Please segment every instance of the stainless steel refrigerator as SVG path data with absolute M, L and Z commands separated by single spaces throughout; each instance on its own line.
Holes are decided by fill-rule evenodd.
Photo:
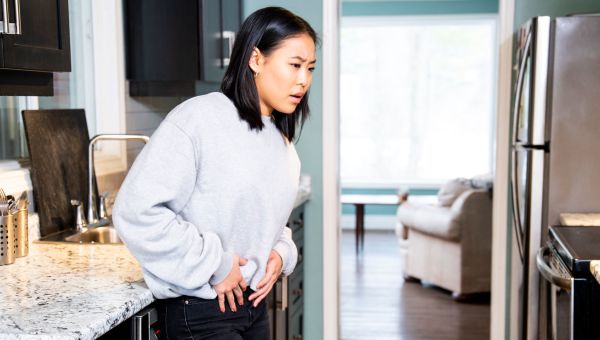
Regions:
M 540 277 L 535 265 L 536 253 L 546 240 L 549 225 L 559 224 L 559 213 L 600 212 L 600 17 L 592 15 L 557 17 L 534 17 L 517 31 L 517 42 L 512 135 L 511 185 L 513 214 L 514 250 L 518 252 L 521 261 L 512 267 L 513 278 L 520 280 L 512 294 L 519 294 L 519 339 L 551 339 L 550 331 L 548 287 Z

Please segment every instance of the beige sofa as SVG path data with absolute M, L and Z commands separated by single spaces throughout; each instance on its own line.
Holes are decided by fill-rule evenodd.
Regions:
M 466 179 L 461 181 L 467 181 L 459 190 L 455 184 L 447 184 L 448 190 L 440 189 L 440 202 L 435 204 L 413 203 L 410 199 L 399 207 L 397 215 L 398 219 L 397 234 L 402 238 L 405 249 L 404 273 L 406 278 L 413 278 L 424 280 L 451 291 L 456 300 L 468 299 L 475 293 L 490 292 L 492 202 L 491 181 L 488 187 L 472 187 Z

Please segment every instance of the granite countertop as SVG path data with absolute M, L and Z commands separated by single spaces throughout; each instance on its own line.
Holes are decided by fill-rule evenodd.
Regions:
M 0 338 L 8 338 L 21 339 L 42 337 L 46 339 L 95 339 L 151 303 L 153 299 L 152 294 L 143 281 L 141 269 L 134 258 L 123 245 L 103 245 L 49 244 L 31 243 L 28 256 L 16 259 L 15 264 L 0 266 Z
M 30 242 L 29 252 L 28 256 L 16 259 L 15 263 L 0 267 L 0 339 L 94 339 L 105 333 L 153 302 L 154 298 L 143 280 L 143 276 L 138 263 L 124 245 L 89 245 Z M 298 207 L 310 198 L 311 191 L 310 177 L 303 174 L 294 207 Z M 36 214 L 29 214 L 29 240 L 39 240 L 39 221 Z

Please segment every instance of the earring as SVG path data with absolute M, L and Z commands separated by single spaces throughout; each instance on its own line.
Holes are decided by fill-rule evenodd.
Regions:
M 259 74 L 259 72 L 257 71 L 255 72 L 254 73 L 254 77 L 256 78 Z

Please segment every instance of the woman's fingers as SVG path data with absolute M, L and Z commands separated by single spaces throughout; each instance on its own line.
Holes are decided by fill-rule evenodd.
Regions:
M 254 301 L 257 297 L 261 295 L 265 289 L 264 287 L 263 289 L 259 289 L 249 296 L 248 300 L 253 302 L 253 306 L 254 305 Z
M 275 265 L 272 260 L 267 263 L 267 265 L 266 272 L 264 277 L 263 278 L 257 285 L 257 289 L 261 288 L 266 284 L 273 279 L 273 277 L 275 274 Z
M 253 301 L 253 304 L 256 306 L 257 304 L 254 300 L 261 296 L 262 295 L 266 296 L 269 293 L 277 279 L 275 276 L 270 276 L 271 279 L 267 281 L 264 285 L 260 286 L 260 282 L 257 286 L 257 291 L 250 295 L 248 299 L 249 301 Z
M 239 305 L 243 305 L 244 303 L 243 294 L 242 290 L 239 286 L 235 288 L 234 287 L 233 291 L 237 299 L 237 301 Z
M 235 312 L 237 311 L 237 309 L 235 301 L 235 297 L 233 291 L 229 291 L 225 293 L 231 310 Z
M 260 289 L 266 284 L 270 281 L 271 281 L 273 274 L 268 272 L 267 272 L 265 276 L 263 278 L 257 285 L 257 289 Z
M 241 286 L 242 291 L 246 291 L 247 287 L 248 286 L 246 281 L 244 280 L 246 279 L 242 279 L 239 283 L 240 288 Z
M 247 259 L 236 255 L 235 258 L 234 266 L 228 276 L 221 282 L 214 286 L 214 288 L 217 294 L 220 311 L 224 313 L 226 311 L 225 304 L 225 298 L 232 311 L 237 312 L 236 299 L 239 305 L 243 305 L 244 302 L 243 293 L 247 288 L 247 283 L 241 274 L 239 266 L 247 265 L 248 261 Z
M 253 306 L 256 307 L 266 296 L 269 293 L 270 289 L 266 289 L 262 290 L 260 295 L 257 296 L 253 302 Z
M 218 293 L 218 299 L 220 311 L 223 313 L 225 312 L 225 297 L 223 293 Z

